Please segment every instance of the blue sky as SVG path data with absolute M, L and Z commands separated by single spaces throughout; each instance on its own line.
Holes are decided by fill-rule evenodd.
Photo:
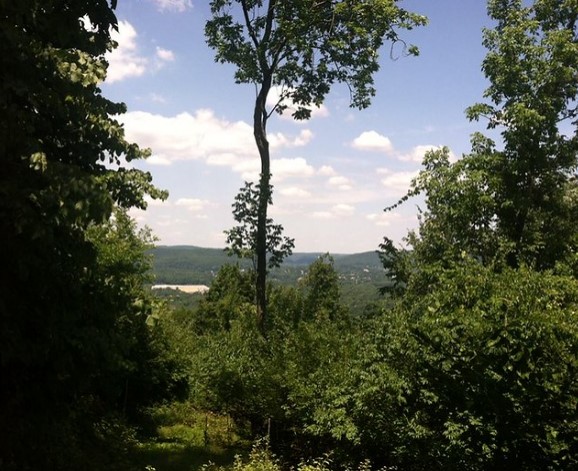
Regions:
M 409 229 L 415 227 L 418 201 L 410 201 L 394 212 L 384 213 L 383 208 L 393 203 L 406 192 L 410 180 L 418 171 L 425 150 L 446 144 L 457 158 L 468 151 L 471 133 L 484 130 L 485 123 L 469 123 L 465 117 L 464 108 L 480 100 L 487 85 L 480 66 L 486 52 L 482 45 L 482 28 L 489 26 L 484 0 L 405 0 L 401 6 L 429 17 L 429 25 L 402 35 L 405 40 L 420 47 L 420 56 L 391 60 L 388 45 L 381 53 L 381 70 L 375 77 L 377 94 L 369 110 L 350 110 L 346 85 L 335 85 L 322 108 L 308 122 L 295 122 L 286 117 L 273 116 L 268 125 L 275 193 L 270 215 L 285 228 L 285 234 L 296 239 L 296 251 L 347 253 L 375 250 L 385 235 L 400 243 Z M 214 63 L 213 53 L 204 42 L 203 27 L 209 16 L 208 0 L 121 0 L 118 5 L 119 33 L 115 35 L 120 47 L 109 56 L 109 76 L 102 86 L 103 93 L 112 100 L 126 102 L 129 112 L 121 118 L 128 138 L 153 151 L 152 158 L 135 165 L 152 173 L 156 185 L 170 192 L 167 202 L 152 202 L 146 212 L 133 210 L 133 217 L 152 228 L 162 245 L 192 245 L 224 248 L 224 230 L 233 226 L 231 203 L 245 180 L 257 180 L 259 160 L 250 129 L 255 88 L 234 84 L 232 66 Z

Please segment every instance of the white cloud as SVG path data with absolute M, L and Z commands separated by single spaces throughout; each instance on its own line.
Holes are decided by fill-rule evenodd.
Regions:
M 129 77 L 138 77 L 145 73 L 148 62 L 146 58 L 138 54 L 137 39 L 137 33 L 133 26 L 127 21 L 120 20 L 118 24 L 118 31 L 112 31 L 111 35 L 113 40 L 118 43 L 118 47 L 105 56 L 109 64 L 106 81 L 110 83 L 122 80 Z
M 367 215 L 366 218 L 377 226 L 382 227 L 388 227 L 394 224 L 400 220 L 400 214 L 393 212 L 383 212 L 381 213 L 375 213 Z
M 157 46 L 156 49 L 156 54 L 157 58 L 161 60 L 161 61 L 170 62 L 175 60 L 175 56 L 173 51 L 168 50 Z
M 393 152 L 394 148 L 389 138 L 382 135 L 373 130 L 364 132 L 354 139 L 351 145 L 357 149 L 371 151 L 375 151 L 389 153 Z
M 311 217 L 315 219 L 333 219 L 335 216 L 329 211 L 316 211 L 311 214 Z
M 186 112 L 170 117 L 138 111 L 127 113 L 121 117 L 124 124 L 127 140 L 137 142 L 142 146 L 151 148 L 154 153 L 161 154 L 171 160 L 189 160 L 210 159 L 209 163 L 216 165 L 229 165 L 240 158 L 255 155 L 255 147 L 252 134 L 252 127 L 242 121 L 234 122 L 218 119 L 211 110 L 201 109 L 193 115 Z
M 234 172 L 241 174 L 243 179 L 253 181 L 257 180 L 260 170 L 260 163 L 255 146 L 252 126 L 242 121 L 232 122 L 217 118 L 211 110 L 201 109 L 193 115 L 186 112 L 170 117 L 139 111 L 127 113 L 120 118 L 123 122 L 127 139 L 138 143 L 143 147 L 152 148 L 154 158 L 149 159 L 149 163 L 159 165 L 167 165 L 172 162 L 182 160 L 203 160 L 210 165 L 230 167 Z M 277 181 L 291 177 L 312 176 L 315 172 L 314 168 L 303 158 L 272 159 L 272 174 Z M 309 130 L 302 130 L 297 138 L 291 138 L 281 133 L 276 133 L 271 140 L 271 146 L 276 149 L 299 146 L 313 135 Z
M 118 47 L 105 55 L 109 65 L 107 72 L 106 83 L 113 83 L 129 78 L 142 76 L 148 71 L 154 71 L 160 69 L 167 63 L 175 60 L 174 52 L 157 46 L 153 65 L 151 68 L 151 58 L 147 57 L 141 53 L 137 42 L 138 34 L 135 28 L 127 21 L 120 20 L 118 24 L 118 31 L 113 30 L 110 37 L 118 43 Z
M 412 179 L 418 175 L 419 171 L 406 171 L 394 172 L 385 168 L 381 168 L 376 171 L 384 176 L 381 180 L 382 185 L 387 189 L 387 193 L 395 195 L 406 193 L 410 187 Z
M 355 210 L 355 207 L 351 205 L 345 204 L 340 204 L 332 206 L 332 211 L 335 215 L 340 216 L 348 216 L 354 214 Z
M 422 163 L 425 154 L 429 151 L 442 150 L 442 146 L 428 144 L 426 145 L 418 145 L 414 147 L 408 152 L 400 152 L 396 150 L 389 138 L 380 134 L 375 131 L 367 131 L 362 133 L 351 142 L 351 147 L 361 150 L 382 152 L 389 154 L 402 161 L 418 163 Z M 453 163 L 457 160 L 455 155 L 450 150 L 449 158 Z
M 167 103 L 167 99 L 162 95 L 153 92 L 149 94 L 149 97 L 151 101 L 157 103 L 165 104 Z
M 304 158 L 298 157 L 300 158 L 284 158 L 272 160 L 271 164 L 273 179 L 280 180 L 291 177 L 299 177 L 299 178 L 312 176 L 315 172 L 313 167 L 307 163 Z
M 195 198 L 179 198 L 174 205 L 183 207 L 192 212 L 199 212 L 203 211 L 208 204 L 208 201 Z
M 192 8 L 192 4 L 190 0 L 150 0 L 155 4 L 160 11 L 170 11 L 183 12 L 190 8 Z
M 146 158 L 146 162 L 152 165 L 165 166 L 169 166 L 173 163 L 167 158 L 161 154 L 152 154 L 147 160 Z
M 292 198 L 307 198 L 311 196 L 310 192 L 304 189 L 297 187 L 293 186 L 293 187 L 280 188 L 282 189 L 278 190 L 280 195 Z
M 267 106 L 271 108 L 275 106 L 281 100 L 282 88 L 277 85 L 270 90 L 267 100 Z M 321 118 L 328 117 L 330 113 L 326 106 L 322 104 L 320 107 L 311 106 L 305 107 L 311 110 L 311 118 Z M 297 108 L 290 98 L 285 98 L 281 101 L 287 104 L 287 108 L 280 117 L 283 119 L 293 121 L 294 119 L 291 115 Z M 300 123 L 305 121 L 295 121 Z
M 271 171 L 273 184 L 282 181 L 286 179 L 295 177 L 300 178 L 312 176 L 315 172 L 312 166 L 309 165 L 304 158 L 280 158 L 271 160 Z M 221 157 L 229 163 L 233 171 L 240 174 L 243 180 L 256 182 L 259 178 L 261 168 L 259 159 L 255 158 L 239 160 L 233 154 L 227 158 Z
M 305 129 L 300 132 L 298 136 L 291 138 L 282 133 L 270 133 L 267 137 L 272 149 L 283 147 L 301 147 L 306 145 L 310 142 L 313 137 L 313 133 L 309 129 Z
M 324 176 L 334 176 L 337 174 L 335 170 L 330 166 L 326 165 L 323 165 L 323 166 L 319 168 L 318 173 L 319 175 Z
M 350 180 L 347 178 L 343 176 L 334 176 L 329 178 L 328 183 L 329 185 L 337 188 L 341 190 L 348 190 L 352 189 L 352 185 Z
M 352 216 L 355 212 L 355 207 L 347 204 L 337 204 L 328 209 L 329 210 L 316 211 L 310 214 L 310 217 L 314 219 L 322 219 L 326 220 L 335 219 L 340 219 L 345 217 Z
M 417 145 L 408 153 L 399 155 L 398 158 L 403 161 L 408 161 L 412 162 L 421 163 L 426 153 L 430 151 L 434 151 L 442 149 L 443 146 L 429 145 Z M 450 161 L 456 161 L 455 155 L 450 151 Z
M 294 143 L 295 146 L 304 146 L 308 144 L 312 139 L 314 135 L 309 129 L 305 129 L 300 132 L 299 136 L 295 138 Z

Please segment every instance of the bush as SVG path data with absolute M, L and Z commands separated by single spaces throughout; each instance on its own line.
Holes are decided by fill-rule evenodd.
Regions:
M 578 465 L 578 420 L 576 413 L 578 390 L 578 283 L 575 279 L 524 269 L 507 269 L 497 274 L 475 262 L 467 262 L 439 274 L 428 295 L 412 299 L 383 322 L 357 373 L 359 384 L 351 412 L 360 432 L 360 444 L 373 455 L 410 469 L 515 469 L 522 470 L 575 469 Z

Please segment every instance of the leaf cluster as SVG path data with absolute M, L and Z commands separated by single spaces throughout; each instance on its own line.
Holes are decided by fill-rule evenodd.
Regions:
M 254 186 L 253 182 L 245 182 L 244 187 L 240 189 L 233 204 L 233 217 L 239 225 L 225 232 L 226 236 L 227 252 L 240 258 L 247 258 L 253 260 L 253 268 L 257 270 L 257 242 L 259 201 L 261 190 L 260 185 Z M 284 226 L 278 224 L 274 224 L 271 218 L 266 219 L 266 249 L 268 257 L 267 263 L 268 269 L 278 268 L 286 257 L 292 254 L 294 246 L 294 239 L 282 235 Z M 272 204 L 272 188 L 269 186 L 268 193 L 269 197 L 268 204 Z

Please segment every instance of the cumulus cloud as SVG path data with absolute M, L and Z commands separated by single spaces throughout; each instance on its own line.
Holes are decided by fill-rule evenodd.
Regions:
M 297 107 L 290 98 L 282 98 L 283 90 L 281 86 L 276 86 L 271 89 L 267 99 L 267 106 L 272 108 L 280 102 L 287 105 L 287 108 L 280 117 L 284 119 L 293 121 L 295 119 L 292 116 L 293 112 L 296 111 Z M 330 113 L 326 106 L 322 104 L 322 105 L 318 107 L 312 106 L 306 107 L 311 110 L 311 118 L 321 118 L 328 117 Z M 305 121 L 295 121 L 300 123 Z
M 111 38 L 118 43 L 118 47 L 105 55 L 109 65 L 107 73 L 106 82 L 111 83 L 117 82 L 128 78 L 141 76 L 150 70 L 157 70 L 167 63 L 175 60 L 174 52 L 157 46 L 153 65 L 151 68 L 151 59 L 142 54 L 139 49 L 138 42 L 138 33 L 131 23 L 121 20 L 118 24 L 118 31 L 111 31 Z
M 232 161 L 242 157 L 252 156 L 255 152 L 251 126 L 241 121 L 231 122 L 217 118 L 211 110 L 202 109 L 192 114 L 186 112 L 170 117 L 139 111 L 127 113 L 121 117 L 128 140 L 137 142 L 144 147 L 150 147 L 154 154 L 160 154 L 171 160 L 188 160 L 211 159 L 211 163 L 217 165 L 229 165 Z
M 153 92 L 149 94 L 149 97 L 151 101 L 157 103 L 165 104 L 167 103 L 167 99 L 164 96 Z
M 209 202 L 208 201 L 195 198 L 179 198 L 175 203 L 176 206 L 184 207 L 186 209 L 192 212 L 201 212 L 205 209 Z
M 175 57 L 174 52 L 157 46 L 156 49 L 156 57 L 162 61 L 168 62 L 171 62 L 175 60 Z
M 303 158 L 286 158 L 272 159 L 271 166 L 272 182 L 275 184 L 289 178 L 300 178 L 312 176 L 315 172 L 314 168 Z M 260 172 L 260 160 L 257 158 L 238 160 L 235 156 L 231 156 L 229 163 L 232 170 L 240 174 L 243 180 L 256 182 L 259 178 Z
M 320 211 L 316 211 L 310 214 L 310 217 L 314 219 L 326 219 L 324 220 L 333 219 L 337 219 L 346 217 L 351 216 L 355 213 L 355 207 L 347 204 L 337 204 L 326 210 Z
M 169 166 L 173 163 L 170 160 L 161 154 L 154 154 L 147 159 L 147 163 L 151 164 L 152 165 L 165 166 Z
M 418 175 L 419 171 L 403 171 L 395 172 L 385 168 L 380 168 L 377 172 L 383 176 L 381 180 L 382 185 L 387 189 L 388 193 L 396 195 L 405 193 L 409 189 L 412 179 Z
M 416 145 L 410 152 L 403 154 L 399 154 L 398 158 L 403 161 L 406 161 L 420 163 L 422 162 L 424 157 L 427 152 L 441 150 L 443 146 L 429 145 Z M 456 161 L 455 155 L 450 150 L 450 161 Z
M 311 214 L 311 218 L 316 219 L 332 219 L 335 217 L 334 214 L 329 211 L 316 211 Z
M 306 145 L 310 142 L 313 137 L 313 133 L 309 129 L 305 129 L 300 132 L 298 136 L 293 137 L 288 136 L 282 133 L 272 133 L 268 134 L 268 140 L 270 144 L 271 148 L 292 147 L 302 147 Z
M 390 153 L 394 150 L 393 146 L 389 138 L 378 133 L 372 130 L 361 133 L 358 137 L 354 139 L 351 145 L 357 149 L 371 151 L 377 151 L 381 152 Z
M 307 198 L 311 196 L 310 192 L 302 188 L 293 186 L 294 187 L 290 187 L 282 188 L 278 190 L 281 195 L 292 198 Z
M 367 131 L 362 133 L 352 141 L 351 146 L 359 150 L 380 152 L 388 154 L 402 161 L 418 163 L 422 162 L 425 155 L 428 151 L 442 150 L 442 146 L 429 144 L 423 145 L 417 145 L 407 152 L 401 152 L 396 149 L 389 138 L 380 134 L 375 131 Z M 455 156 L 450 150 L 450 161 L 457 161 Z
M 337 204 L 332 207 L 332 211 L 335 215 L 340 216 L 348 216 L 354 214 L 355 210 L 355 207 L 351 205 L 345 204 Z
M 147 160 L 150 164 L 167 165 L 174 161 L 191 160 L 203 160 L 209 165 L 230 167 L 234 172 L 241 174 L 243 179 L 253 181 L 257 180 L 260 170 L 260 164 L 255 146 L 252 126 L 242 121 L 232 122 L 216 117 L 212 110 L 202 109 L 192 114 L 186 112 L 170 117 L 139 111 L 127 113 L 121 117 L 127 138 L 131 141 L 138 142 L 141 146 L 152 148 L 153 156 Z M 303 158 L 290 158 L 272 159 L 272 173 L 276 182 L 291 177 L 309 177 L 315 173 L 314 168 Z M 309 130 L 301 130 L 298 136 L 293 137 L 280 133 L 275 133 L 271 139 L 271 147 L 275 149 L 295 147 L 300 146 L 313 135 Z
M 318 169 L 318 174 L 322 176 L 330 176 L 328 177 L 334 176 L 337 174 L 335 170 L 330 166 L 326 165 L 324 165 Z
M 294 145 L 299 147 L 307 145 L 312 139 L 313 139 L 314 135 L 309 129 L 305 129 L 300 132 L 300 134 L 295 138 L 294 143 Z
M 347 178 L 343 176 L 337 176 L 337 175 L 329 178 L 328 183 L 330 186 L 335 187 L 341 190 L 348 190 L 352 189 L 352 185 L 350 180 Z
M 367 215 L 366 218 L 377 226 L 382 227 L 388 227 L 395 223 L 399 221 L 400 217 L 399 213 L 391 212 L 384 212 L 380 213 L 375 213 Z
M 145 73 L 147 65 L 147 59 L 138 53 L 137 38 L 137 33 L 134 27 L 127 21 L 120 20 L 118 24 L 118 31 L 112 31 L 111 35 L 112 39 L 118 43 L 118 47 L 105 55 L 109 64 L 106 81 L 111 83 L 131 77 L 138 77 Z
M 300 158 L 288 158 L 274 159 L 271 164 L 273 177 L 278 180 L 293 177 L 299 177 L 299 178 L 312 176 L 315 172 L 314 168 L 310 165 L 307 162 L 304 158 L 298 157 Z

